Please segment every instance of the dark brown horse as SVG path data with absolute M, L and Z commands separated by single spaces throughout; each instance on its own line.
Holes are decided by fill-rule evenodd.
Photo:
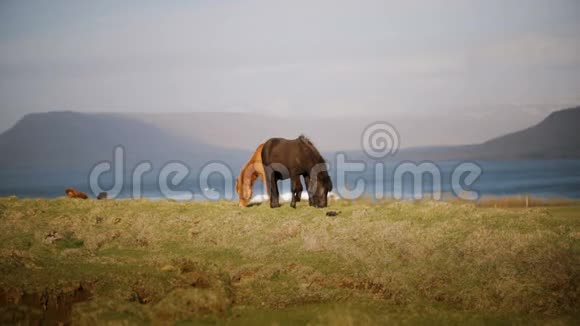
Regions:
M 279 192 L 277 184 L 277 180 L 291 179 L 292 197 L 291 206 L 295 208 L 296 201 L 299 201 L 302 188 L 300 181 L 300 176 L 304 177 L 309 197 L 309 205 L 317 207 L 327 207 L 327 193 L 332 190 L 332 182 L 328 174 L 325 161 L 309 139 L 301 135 L 296 139 L 291 140 L 280 138 L 272 138 L 265 142 L 262 151 L 262 160 L 265 170 L 267 187 L 270 200 L 270 205 L 272 208 L 279 207 Z

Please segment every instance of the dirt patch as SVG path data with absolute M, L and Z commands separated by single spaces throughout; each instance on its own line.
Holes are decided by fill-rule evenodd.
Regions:
M 0 289 L 0 324 L 46 324 L 50 325 L 57 324 L 70 324 L 72 307 L 75 303 L 91 300 L 91 292 L 88 287 L 81 284 L 70 288 L 65 288 L 57 290 L 45 290 L 34 292 L 29 292 L 18 289 Z

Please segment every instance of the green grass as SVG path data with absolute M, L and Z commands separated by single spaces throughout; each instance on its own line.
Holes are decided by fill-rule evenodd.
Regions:
M 183 202 L 136 200 L 118 201 L 48 200 L 0 198 L 0 322 L 33 321 L 42 318 L 84 324 L 111 322 L 166 324 L 357 324 L 425 324 L 430 323 L 520 324 L 539 323 L 574 324 L 580 320 L 580 206 L 564 206 L 494 208 L 463 203 L 338 201 L 323 209 L 314 209 L 301 202 L 296 210 L 286 205 L 276 210 L 263 205 L 243 209 L 233 202 Z M 337 217 L 326 217 L 325 211 L 341 211 Z

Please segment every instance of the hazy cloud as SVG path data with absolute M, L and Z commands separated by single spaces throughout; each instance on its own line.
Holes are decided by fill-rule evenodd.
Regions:
M 468 117 L 483 111 L 519 110 L 524 114 L 530 110 L 548 111 L 580 102 L 579 24 L 580 4 L 576 1 L 456 1 L 303 1 L 281 2 L 274 1 L 198 2 L 182 1 L 145 2 L 141 1 L 61 1 L 39 2 L 3 1 L 0 5 L 0 131 L 6 129 L 25 113 L 50 110 L 159 112 L 164 111 L 223 111 L 302 115 L 416 114 L 443 119 L 452 114 Z

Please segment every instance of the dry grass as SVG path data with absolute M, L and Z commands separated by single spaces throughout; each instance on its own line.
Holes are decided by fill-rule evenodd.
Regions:
M 447 193 L 443 195 L 444 200 L 449 203 L 460 204 L 467 204 L 472 203 L 479 207 L 504 208 L 520 208 L 543 207 L 553 207 L 576 206 L 580 206 L 580 200 L 563 197 L 553 197 L 549 198 L 537 197 L 529 195 L 496 196 L 491 196 L 489 195 L 483 196 L 474 202 L 462 200 L 454 195 Z
M 580 206 L 580 201 L 568 198 L 551 198 L 547 199 L 524 195 L 519 196 L 495 197 L 487 196 L 482 198 L 477 202 L 477 206 L 484 207 L 507 208 L 512 207 L 550 207 L 573 206 Z
M 295 211 L 287 205 L 273 211 L 264 205 L 242 209 L 232 202 L 209 203 L 135 200 L 126 201 L 28 200 L 0 199 L 0 305 L 2 320 L 33 320 L 47 316 L 42 306 L 26 300 L 31 293 L 48 302 L 75 296 L 81 288 L 90 293 L 90 299 L 70 300 L 68 315 L 58 314 L 56 318 L 70 318 L 77 324 L 93 324 L 104 320 L 140 324 L 146 322 L 169 324 L 179 321 L 245 324 L 297 323 L 326 324 L 442 323 L 537 322 L 574 323 L 579 315 L 580 283 L 580 208 L 576 206 L 507 209 L 479 204 L 432 202 L 334 202 L 325 210 L 314 209 L 301 202 Z M 337 217 L 326 217 L 325 211 L 340 211 Z

